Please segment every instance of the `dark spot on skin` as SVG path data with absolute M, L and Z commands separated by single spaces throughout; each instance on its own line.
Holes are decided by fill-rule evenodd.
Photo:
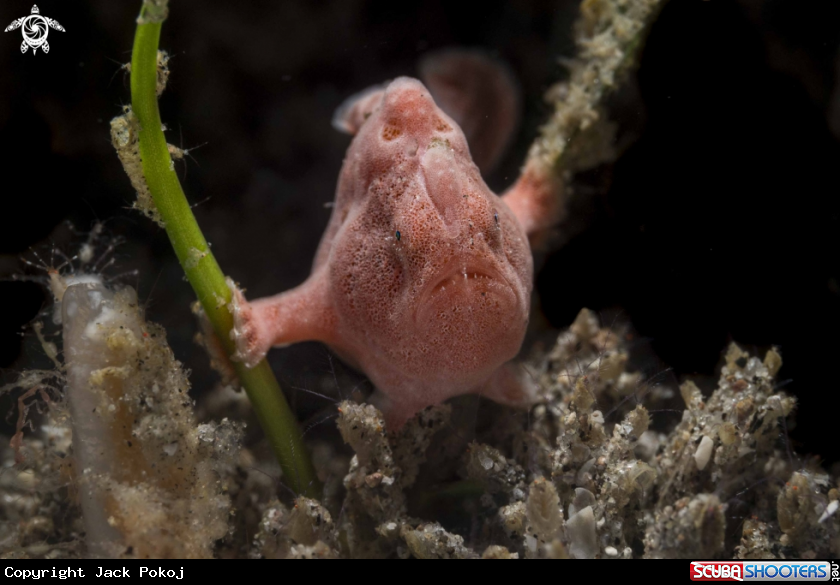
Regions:
M 497 225 L 499 222 L 498 213 L 494 213 L 494 219 Z
M 401 239 L 401 235 L 400 231 L 396 231 L 395 236 L 397 241 L 399 242 Z

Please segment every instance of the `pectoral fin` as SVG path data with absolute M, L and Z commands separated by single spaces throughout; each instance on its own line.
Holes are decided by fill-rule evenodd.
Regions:
M 566 201 L 564 183 L 553 172 L 534 161 L 530 161 L 525 167 L 516 183 L 509 188 L 501 198 L 512 211 L 528 235 L 532 247 L 539 245 L 547 233 L 564 217 Z
M 336 318 L 329 299 L 326 269 L 315 272 L 300 286 L 277 295 L 248 302 L 238 287 L 229 279 L 228 285 L 231 289 L 233 297 L 229 307 L 234 319 L 234 325 L 230 337 L 235 341 L 237 349 L 234 358 L 252 367 L 258 363 L 272 346 L 282 346 L 301 341 L 321 341 L 329 344 L 335 342 Z

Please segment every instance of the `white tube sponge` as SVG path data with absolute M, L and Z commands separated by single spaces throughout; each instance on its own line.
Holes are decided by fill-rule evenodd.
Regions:
M 73 425 L 73 449 L 77 467 L 76 472 L 81 486 L 80 495 L 89 554 L 95 557 L 109 557 L 109 544 L 121 540 L 118 531 L 107 522 L 107 514 L 98 495 L 92 487 L 86 484 L 85 477 L 101 476 L 111 473 L 115 457 L 114 449 L 107 423 L 102 414 L 97 415 L 97 408 L 102 406 L 102 396 L 89 390 L 92 373 L 108 366 L 109 356 L 105 339 L 100 335 L 90 335 L 100 317 L 113 303 L 113 294 L 100 283 L 71 285 L 64 293 L 62 305 L 64 356 L 66 365 L 67 397 Z
M 181 558 L 211 557 L 213 543 L 227 533 L 230 504 L 220 472 L 237 452 L 239 431 L 225 420 L 219 425 L 195 425 L 187 375 L 166 343 L 164 329 L 144 320 L 134 289 L 127 287 L 114 291 L 97 282 L 69 286 L 64 295 L 62 309 L 68 402 L 71 415 L 77 483 L 81 494 L 89 555 L 100 557 Z

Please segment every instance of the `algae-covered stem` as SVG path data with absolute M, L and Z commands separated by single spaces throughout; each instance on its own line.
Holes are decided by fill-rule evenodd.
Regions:
M 539 135 L 529 149 L 527 164 L 548 170 L 562 177 L 564 173 L 585 170 L 591 163 L 612 157 L 611 132 L 596 131 L 598 121 L 603 122 L 604 97 L 619 87 L 621 79 L 635 67 L 649 30 L 667 0 L 581 0 L 580 17 L 576 23 L 573 35 L 579 52 L 575 59 L 565 61 L 570 70 L 570 78 L 556 84 L 546 93 L 554 108 L 553 116 L 540 128 Z
M 231 299 L 231 294 L 222 271 L 210 250 L 187 201 L 176 174 L 172 168 L 170 155 L 162 129 L 156 94 L 158 51 L 161 28 L 167 12 L 166 1 L 145 0 L 138 21 L 132 54 L 131 73 L 132 108 L 139 124 L 140 152 L 144 177 L 176 254 L 213 328 L 228 354 L 233 355 L 235 348 L 229 334 L 233 324 L 233 318 L 227 306 Z M 238 378 L 250 400 L 288 482 L 302 494 L 312 497 L 320 496 L 320 485 L 304 446 L 297 422 L 267 362 L 263 360 L 251 369 L 238 362 L 234 364 Z M 196 261 L 195 249 L 201 257 Z

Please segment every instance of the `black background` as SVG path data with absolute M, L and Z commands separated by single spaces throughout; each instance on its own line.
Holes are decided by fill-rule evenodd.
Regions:
M 800 450 L 837 461 L 840 443 L 836 440 L 840 317 L 838 165 L 840 158 L 840 94 L 835 94 L 840 36 L 840 3 L 791 0 L 671 0 L 652 29 L 636 76 L 614 100 L 622 153 L 616 162 L 583 175 L 576 193 L 590 203 L 564 227 L 565 243 L 545 257 L 537 280 L 540 310 L 553 328 L 566 327 L 583 305 L 630 321 L 675 382 L 694 375 L 708 389 L 723 350 L 731 339 L 756 352 L 777 344 L 785 361 L 780 377 L 800 400 L 792 437 Z M 160 103 L 170 142 L 188 147 L 204 144 L 179 171 L 198 218 L 224 270 L 247 287 L 252 298 L 284 290 L 304 280 L 324 225 L 348 138 L 330 129 L 331 112 L 349 94 L 397 75 L 416 74 L 416 59 L 428 50 L 451 46 L 482 47 L 507 61 L 520 80 L 525 98 L 525 122 L 508 157 L 487 182 L 499 191 L 512 182 L 538 124 L 548 113 L 541 94 L 565 73 L 555 58 L 574 54 L 569 34 L 577 3 L 560 1 L 484 2 L 472 8 L 453 2 L 332 1 L 248 2 L 174 0 L 161 45 L 173 54 L 171 82 Z M 112 272 L 140 271 L 123 279 L 138 289 L 150 319 L 165 324 L 177 356 L 193 369 L 194 391 L 199 394 L 214 383 L 202 351 L 190 341 L 196 328 L 187 309 L 192 297 L 162 231 L 128 208 L 134 195 L 109 143 L 108 122 L 129 99 L 128 78 L 118 67 L 129 59 L 138 2 L 48 0 L 39 4 L 42 14 L 57 19 L 68 32 L 50 31 L 50 54 L 20 54 L 20 31 L 0 34 L 0 162 L 3 207 L 0 213 L 0 267 L 3 275 L 22 272 L 19 256 L 34 260 L 32 245 L 48 261 L 51 239 L 68 251 L 79 238 L 61 223 L 68 218 L 82 232 L 102 218 L 110 235 L 125 237 Z M 33 343 L 22 360 L 20 328 L 46 304 L 38 284 L 0 281 L 0 364 L 5 382 L 38 357 Z M 272 352 L 271 359 L 285 387 L 313 384 L 330 363 L 324 349 L 312 343 Z M 6 0 L 0 8 L 2 25 L 29 13 L 32 1 Z

